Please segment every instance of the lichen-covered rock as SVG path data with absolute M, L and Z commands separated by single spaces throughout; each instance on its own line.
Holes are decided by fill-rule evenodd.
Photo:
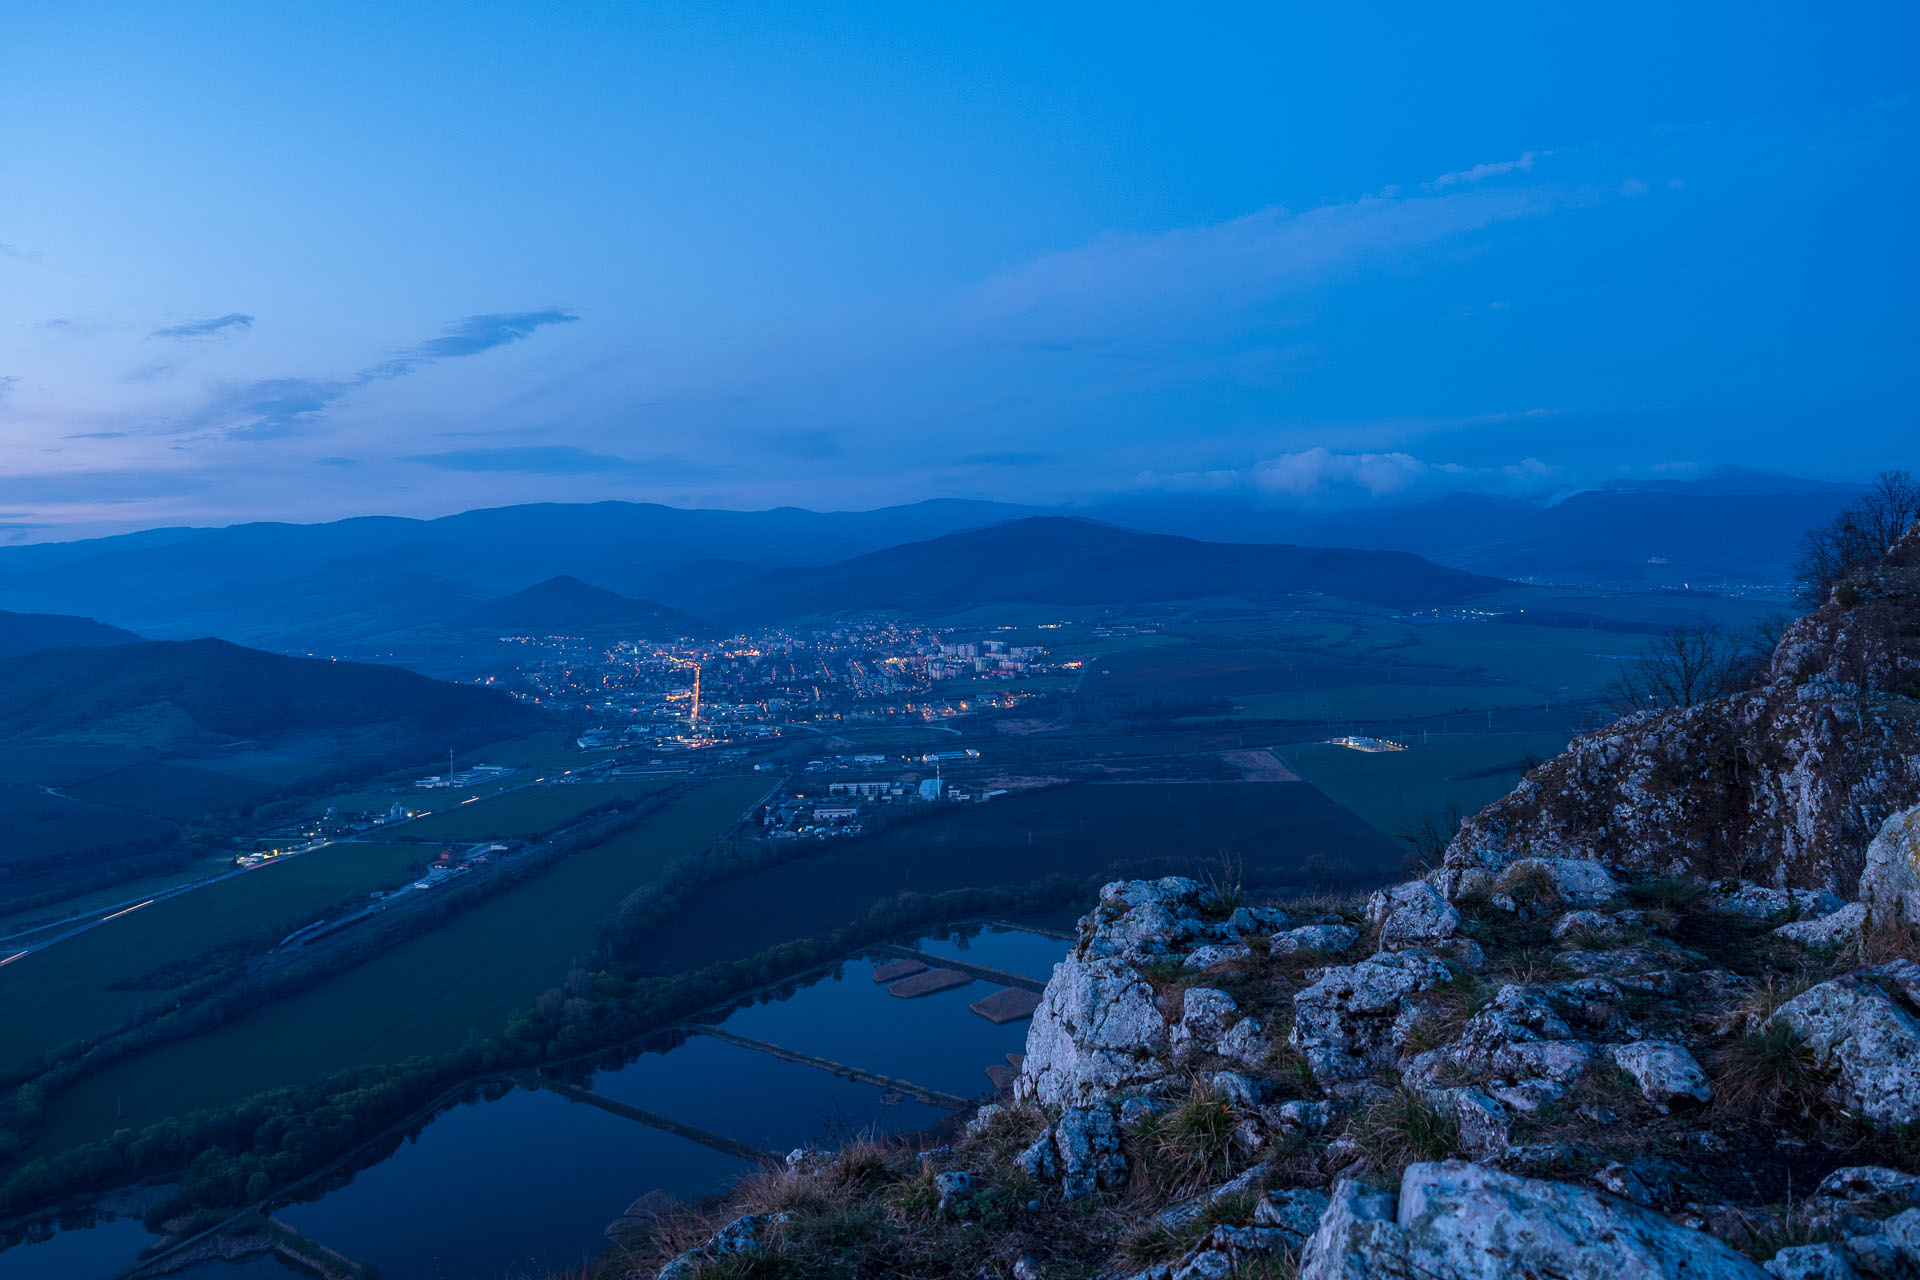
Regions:
M 1765 886 L 1749 882 L 1729 882 L 1715 887 L 1704 903 L 1715 910 L 1769 923 L 1816 919 L 1840 910 L 1845 904 L 1838 896 L 1824 889 L 1794 889 Z
M 1591 908 L 1605 905 L 1618 894 L 1618 884 L 1605 866 L 1591 859 L 1566 857 L 1527 857 L 1512 861 L 1494 883 L 1493 901 L 1510 912 L 1532 906 L 1530 899 L 1536 892 L 1545 904 L 1562 907 Z
M 1077 1106 L 1064 1109 L 1053 1131 L 1063 1195 L 1069 1200 L 1091 1195 L 1099 1188 L 1117 1187 L 1125 1181 L 1127 1165 L 1121 1150 L 1119 1129 L 1113 1112 L 1102 1106 Z
M 1574 939 L 1590 939 L 1605 942 L 1620 941 L 1625 935 L 1623 924 L 1616 915 L 1591 909 L 1581 909 L 1568 912 L 1555 922 L 1550 931 L 1551 937 L 1559 942 Z
M 1429 1093 L 1451 1082 L 1470 1081 L 1483 1085 L 1489 1094 L 1511 1109 L 1530 1115 L 1561 1096 L 1585 1073 L 1596 1052 L 1594 1047 L 1575 1038 L 1575 1032 L 1540 989 L 1516 984 L 1503 986 L 1488 1005 L 1473 1016 L 1453 1043 L 1418 1055 L 1405 1067 L 1408 1082 Z
M 1456 1086 L 1449 1088 L 1432 1090 L 1426 1094 L 1427 1099 L 1440 1113 L 1453 1121 L 1458 1130 L 1462 1148 L 1477 1160 L 1505 1152 L 1511 1144 L 1511 1115 L 1505 1105 L 1482 1089 L 1472 1086 Z
M 1781 1006 L 1769 1021 L 1787 1024 L 1818 1070 L 1829 1078 L 1824 1092 L 1837 1105 L 1879 1125 L 1901 1125 L 1920 1118 L 1920 1020 L 1915 1013 L 1916 996 L 1920 994 L 1920 964 L 1905 960 L 1844 975 L 1814 987 Z
M 1863 903 L 1851 903 L 1825 916 L 1797 921 L 1776 927 L 1772 932 L 1774 936 L 1811 950 L 1830 950 L 1846 946 L 1859 940 L 1868 922 L 1869 908 Z
M 1119 1089 L 1145 1084 L 1166 1075 L 1169 1034 L 1153 989 L 1132 966 L 1117 957 L 1081 958 L 1076 951 L 1055 967 L 1029 1028 L 1026 1054 L 1016 1086 L 1017 1098 L 1049 1106 L 1083 1104 L 1103 1099 Z
M 1829 1243 L 1782 1248 L 1765 1264 L 1765 1270 L 1777 1280 L 1861 1280 L 1840 1249 Z
M 1607 1052 L 1614 1063 L 1631 1076 L 1646 1099 L 1663 1110 L 1677 1101 L 1706 1102 L 1712 1098 L 1711 1084 L 1697 1059 L 1682 1045 L 1668 1041 L 1639 1041 L 1609 1046 Z
M 1199 882 L 1185 877 L 1167 877 L 1157 880 L 1111 882 L 1102 888 L 1096 909 L 1081 922 L 1081 936 L 1076 952 L 1087 957 L 1121 957 L 1135 960 L 1185 955 L 1204 944 L 1236 941 L 1225 919 L 1213 919 L 1219 904 L 1213 892 Z
M 1859 884 L 1859 896 L 1873 927 L 1920 926 L 1920 804 L 1886 818 L 1868 848 Z
M 1256 1226 L 1281 1232 L 1283 1246 L 1295 1255 L 1316 1229 L 1329 1204 L 1329 1197 L 1322 1191 L 1301 1187 L 1267 1193 L 1255 1206 L 1254 1221 Z
M 1015 1157 L 1015 1164 L 1031 1178 L 1041 1183 L 1052 1183 L 1059 1178 L 1059 1163 L 1057 1151 L 1055 1129 L 1050 1126 Z
M 1287 912 L 1279 907 L 1265 906 L 1241 906 L 1233 909 L 1226 922 L 1226 932 L 1235 937 L 1264 936 L 1286 930 L 1294 926 Z
M 734 1219 L 718 1230 L 702 1245 L 677 1255 L 656 1272 L 656 1280 L 681 1280 L 696 1275 L 706 1263 L 732 1256 L 755 1253 L 763 1247 L 768 1230 L 791 1221 L 791 1215 L 785 1212 L 748 1214 Z
M 934 1177 L 934 1189 L 937 1196 L 937 1211 L 944 1214 L 962 1215 L 966 1200 L 973 1195 L 976 1188 L 973 1176 L 965 1171 L 953 1170 L 937 1173 Z
M 1204 1055 L 1216 1053 L 1229 1027 L 1243 1021 L 1237 1001 L 1223 991 L 1194 986 L 1183 993 L 1182 1015 L 1169 1031 L 1169 1048 L 1175 1063 L 1186 1063 Z
M 1451 972 L 1444 963 L 1419 951 L 1379 954 L 1352 965 L 1332 967 L 1308 972 L 1313 983 L 1295 996 L 1295 1020 L 1288 1039 L 1308 1062 L 1317 1081 L 1359 1080 L 1393 1063 L 1392 1028 L 1403 997 L 1450 980 Z
M 1205 970 L 1226 964 L 1247 959 L 1252 955 L 1252 948 L 1244 943 L 1210 943 L 1197 948 L 1186 956 L 1183 963 L 1188 969 Z
M 1298 1280 L 1509 1280 L 1531 1276 L 1568 1280 L 1682 1280 L 1765 1280 L 1760 1268 L 1714 1237 L 1676 1225 L 1655 1213 L 1581 1188 L 1516 1176 L 1470 1163 L 1453 1161 L 1409 1167 L 1398 1200 L 1343 1182 L 1300 1258 Z
M 1372 895 L 1367 904 L 1367 919 L 1379 928 L 1378 945 L 1381 950 L 1394 951 L 1442 942 L 1459 934 L 1463 923 L 1460 914 L 1439 890 L 1425 880 L 1415 880 L 1378 891 Z
M 1316 924 L 1302 926 L 1272 935 L 1269 944 L 1270 953 L 1280 955 L 1338 955 L 1350 949 L 1360 939 L 1361 931 L 1347 924 Z
M 1217 1095 L 1234 1106 L 1250 1108 L 1258 1104 L 1260 1093 L 1259 1085 L 1246 1075 L 1231 1071 L 1220 1071 L 1213 1074 L 1209 1083 Z

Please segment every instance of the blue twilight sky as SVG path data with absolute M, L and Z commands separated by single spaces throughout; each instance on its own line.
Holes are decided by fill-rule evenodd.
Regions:
M 1920 6 L 1904 3 L 1061 6 L 203 3 L 23 3 L 8 5 L 0 65 L 0 538 L 33 539 L 161 523 L 447 511 L 513 501 L 618 497 L 713 505 L 855 507 L 943 495 L 1066 501 L 1125 490 L 1244 490 L 1287 502 L 1398 500 L 1446 488 L 1539 490 L 1733 463 L 1841 479 L 1916 460 L 1916 162 L 1920 160 Z

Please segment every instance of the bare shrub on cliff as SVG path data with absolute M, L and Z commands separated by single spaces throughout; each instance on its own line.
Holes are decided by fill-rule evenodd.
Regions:
M 1837 583 L 1851 571 L 1885 556 L 1895 541 L 1920 518 L 1920 480 L 1905 470 L 1889 470 L 1878 475 L 1868 492 L 1827 522 L 1803 535 L 1800 559 L 1795 567 L 1802 601 L 1812 608 L 1825 604 Z
M 1674 625 L 1654 639 L 1637 658 L 1625 663 L 1606 693 L 1610 704 L 1617 714 L 1650 709 L 1688 708 L 1717 697 L 1732 688 L 1745 660 L 1745 647 L 1710 620 Z

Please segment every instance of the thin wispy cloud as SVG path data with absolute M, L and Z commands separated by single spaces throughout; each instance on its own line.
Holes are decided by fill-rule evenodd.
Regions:
M 474 315 L 448 326 L 442 336 L 416 345 L 341 380 L 289 377 L 226 385 L 216 390 L 203 405 L 180 420 L 175 432 L 212 431 L 229 438 L 273 440 L 311 430 L 323 415 L 356 389 L 405 376 L 431 363 L 468 357 L 525 339 L 544 326 L 574 322 L 578 317 L 558 309 L 535 312 Z
M 577 475 L 632 470 L 645 464 L 612 454 L 599 453 L 573 446 L 504 446 L 492 448 L 472 448 L 406 456 L 400 460 L 449 471 L 478 472 L 510 472 L 546 475 Z
M 563 476 L 622 475 L 659 483 L 706 481 L 723 475 L 731 469 L 726 465 L 704 463 L 673 455 L 632 458 L 567 445 L 473 448 L 407 456 L 398 460 L 452 472 L 513 474 L 533 476 Z
M 1018 316 L 1045 330 L 1028 335 L 1005 331 L 996 337 L 1065 347 L 1091 336 L 1111 337 L 1116 330 L 1165 333 L 1174 321 L 1192 317 L 1208 323 L 1335 275 L 1508 221 L 1539 216 L 1580 203 L 1585 197 L 1548 184 L 1532 183 L 1419 195 L 1371 196 L 1295 212 L 1276 206 L 1221 223 L 1179 228 L 1154 235 L 1108 236 L 1084 247 L 1046 256 L 998 276 L 974 294 L 965 308 L 974 324 L 1002 326 Z
M 1537 159 L 1552 155 L 1551 151 L 1537 153 L 1529 149 L 1517 157 L 1509 160 L 1478 164 L 1464 170 L 1442 174 L 1431 183 L 1432 188 L 1439 189 L 1473 183 L 1513 173 L 1531 171 Z
M 252 327 L 253 316 L 242 313 L 231 313 L 221 316 L 159 328 L 149 332 L 148 338 L 178 341 L 196 341 L 219 336 L 236 331 L 246 331 Z
M 1313 503 L 1322 500 L 1404 499 L 1428 492 L 1461 490 L 1534 495 L 1566 481 L 1563 469 L 1530 456 L 1499 465 L 1474 465 L 1424 458 L 1405 451 L 1338 451 L 1321 446 L 1273 456 L 1245 466 L 1191 472 L 1143 473 L 1136 480 L 1141 488 L 1177 492 L 1243 492 L 1285 502 Z
M 442 336 L 423 342 L 360 374 L 361 382 L 400 376 L 421 365 L 437 361 L 467 357 L 523 340 L 542 327 L 576 322 L 578 317 L 563 310 L 550 309 L 534 312 L 488 314 L 471 316 L 448 326 Z

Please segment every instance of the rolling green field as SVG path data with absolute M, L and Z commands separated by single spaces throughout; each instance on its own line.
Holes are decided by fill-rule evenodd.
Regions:
M 182 764 L 145 761 L 72 785 L 67 791 L 79 799 L 144 811 L 175 822 L 187 822 L 262 798 L 274 790 L 271 785 Z
M 172 825 L 147 814 L 49 792 L 36 785 L 6 784 L 0 787 L 0 863 L 110 847 L 127 842 L 169 838 L 174 832 Z
M 215 855 L 193 861 L 179 868 L 118 883 L 63 899 L 57 902 L 0 916 L 0 935 L 11 934 L 96 910 L 103 914 L 112 907 L 131 904 L 161 891 L 221 874 L 232 869 L 231 857 Z
M 430 841 L 475 841 L 493 839 L 528 838 L 560 827 L 577 817 L 605 806 L 639 799 L 681 781 L 676 777 L 630 779 L 606 782 L 524 787 L 497 796 L 459 804 L 391 829 L 394 839 Z
M 1567 742 L 1566 735 L 1550 733 L 1462 733 L 1431 736 L 1425 743 L 1413 736 L 1405 752 L 1367 753 L 1323 743 L 1277 748 L 1280 756 L 1304 778 L 1388 836 L 1398 839 L 1410 824 L 1428 816 L 1439 816 L 1451 803 L 1467 816 L 1508 792 L 1519 781 L 1526 759 L 1542 760 L 1558 752 Z
M 0 746 L 0 781 L 60 787 L 131 764 L 143 758 L 143 753 L 130 748 L 90 744 L 36 744 L 30 746 L 14 745 Z
M 0 1061 L 9 1065 L 71 1040 L 108 1032 L 143 1002 L 159 1000 L 164 990 L 111 990 L 111 984 L 136 979 L 159 968 L 189 960 L 212 949 L 319 919 L 331 906 L 371 890 L 396 884 L 417 873 L 428 859 L 420 848 L 367 844 L 335 844 L 309 854 L 276 861 L 140 909 L 0 968 Z
M 53 1150 L 172 1114 L 230 1104 L 264 1089 L 314 1078 L 347 1066 L 385 1062 L 456 1049 L 470 1035 L 486 1035 L 564 976 L 600 918 L 627 893 L 723 834 L 769 786 L 763 778 L 726 778 L 702 784 L 602 845 L 582 851 L 507 893 L 491 897 L 443 924 L 319 984 L 192 1040 L 169 1045 L 85 1079 L 48 1101 L 46 1129 L 37 1150 Z M 115 1123 L 116 1099 L 124 1117 Z

